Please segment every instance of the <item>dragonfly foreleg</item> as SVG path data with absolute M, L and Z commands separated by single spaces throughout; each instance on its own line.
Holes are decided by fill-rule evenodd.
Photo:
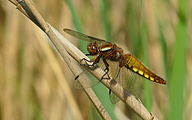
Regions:
M 81 64 L 89 67 L 96 65 L 95 64 L 95 62 L 91 63 L 93 64 L 87 64 L 92 62 L 92 60 L 88 60 L 85 58 L 83 58 L 83 60 L 82 58 L 80 62 L 85 61 L 85 64 Z
M 100 61 L 100 56 L 97 56 L 91 60 L 87 60 L 86 58 L 81 59 L 81 61 L 85 61 L 85 64 L 82 64 L 89 67 L 93 67 L 94 65 Z M 96 68 L 91 68 L 94 69 Z

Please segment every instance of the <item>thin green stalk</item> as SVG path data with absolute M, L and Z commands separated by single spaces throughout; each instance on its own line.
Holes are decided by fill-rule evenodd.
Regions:
M 139 31 L 138 29 L 139 27 L 137 13 L 136 2 L 134 1 L 129 1 L 128 3 L 127 1 L 127 6 L 126 15 L 127 23 L 128 33 L 127 33 L 128 39 L 129 40 L 131 41 L 131 45 L 129 45 L 130 48 L 129 49 L 133 55 L 137 58 L 139 58 L 140 48 L 141 48 L 140 45 L 141 45 L 139 40 L 141 36 L 140 36 L 138 31 Z M 126 42 L 130 43 L 128 41 Z
M 142 52 L 143 62 L 146 63 L 144 64 L 148 66 L 149 65 L 148 60 L 147 42 L 146 29 L 146 27 L 143 22 L 142 29 L 142 35 L 141 40 Z M 144 80 L 144 86 L 145 94 L 145 98 L 144 102 L 146 107 L 148 110 L 149 111 L 151 111 L 151 102 L 152 104 L 151 97 L 151 90 L 149 80 L 148 82 L 145 78 Z
M 175 41 L 174 56 L 172 68 L 171 78 L 169 82 L 170 86 L 169 85 L 170 89 L 170 112 L 169 119 L 172 120 L 179 120 L 183 119 L 183 96 L 183 91 L 186 80 L 186 51 L 188 39 L 187 30 L 187 17 L 188 5 L 188 0 L 181 0 L 183 1 L 179 1 L 178 6 L 179 4 L 179 10 L 178 12 L 179 20 L 176 28 L 175 39 L 176 37 Z
M 169 77 L 168 75 L 169 75 L 168 71 L 169 72 L 168 68 L 167 59 L 167 47 L 164 36 L 163 35 L 162 28 L 159 21 L 157 19 L 158 24 L 160 39 L 160 41 L 163 53 L 163 58 L 164 66 L 165 70 L 166 78 L 170 78 Z
M 144 64 L 147 66 L 149 65 L 148 60 L 148 54 L 147 47 L 148 49 L 147 44 L 147 34 L 145 22 L 145 17 L 143 16 L 141 18 L 141 41 L 143 60 Z M 145 94 L 145 98 L 144 102 L 145 106 L 148 110 L 149 111 L 151 111 L 151 102 L 152 104 L 151 97 L 151 92 L 150 83 L 148 81 L 144 80 L 144 86 Z M 145 11 L 143 6 L 141 10 L 142 10 L 141 16 L 142 15 L 145 15 L 144 11 Z M 144 3 L 143 5 L 141 1 L 141 5 L 144 6 Z
M 71 0 L 66 0 L 66 1 L 68 5 L 72 15 L 73 23 L 77 31 L 82 32 L 83 32 L 83 30 L 79 21 L 78 17 L 76 13 L 73 5 Z M 83 41 L 79 41 L 80 44 L 79 45 L 80 49 L 84 52 L 87 52 L 86 47 L 86 45 L 82 43 L 85 43 Z
M 84 31 L 82 29 L 79 21 L 76 13 L 71 0 L 66 0 L 67 3 L 71 12 L 73 20 L 74 25 L 77 31 L 82 32 Z
M 102 17 L 104 25 L 104 26 L 106 33 L 106 37 L 107 41 L 111 41 L 111 33 L 110 26 L 108 18 L 108 10 L 109 8 L 107 0 L 102 0 L 103 6 L 102 11 L 101 15 L 102 13 Z

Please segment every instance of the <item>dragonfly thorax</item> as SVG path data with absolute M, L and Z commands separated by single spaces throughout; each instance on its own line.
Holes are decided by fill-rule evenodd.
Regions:
M 87 45 L 87 49 L 90 54 L 90 55 L 94 55 L 98 54 L 98 46 L 97 42 L 93 41 L 95 42 L 90 43 Z

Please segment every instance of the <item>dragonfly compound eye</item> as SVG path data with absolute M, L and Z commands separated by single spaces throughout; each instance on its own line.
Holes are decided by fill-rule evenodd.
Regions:
M 92 55 L 96 55 L 98 52 L 98 44 L 95 42 L 88 44 L 87 47 L 88 52 Z

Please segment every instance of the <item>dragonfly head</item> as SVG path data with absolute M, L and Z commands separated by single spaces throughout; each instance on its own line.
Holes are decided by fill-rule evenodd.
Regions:
M 98 46 L 97 42 L 93 41 L 95 42 L 90 43 L 87 45 L 87 49 L 90 54 L 90 55 L 94 55 L 98 54 Z

